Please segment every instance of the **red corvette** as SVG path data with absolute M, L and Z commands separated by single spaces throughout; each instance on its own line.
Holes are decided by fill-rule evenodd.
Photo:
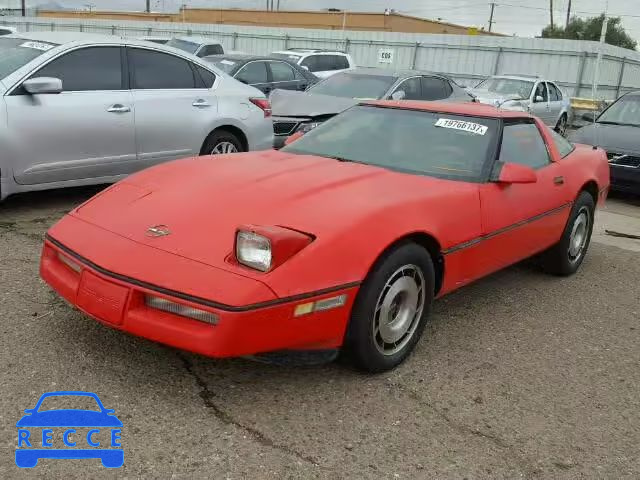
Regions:
M 424 329 L 433 299 L 516 262 L 540 253 L 541 264 L 552 274 L 567 275 L 577 271 L 588 249 L 596 204 L 604 202 L 609 186 L 609 170 L 605 151 L 570 143 L 534 118 L 518 112 L 505 112 L 486 105 L 401 102 L 375 102 L 355 106 L 278 151 L 195 158 L 159 165 L 117 183 L 69 213 L 47 233 L 41 261 L 41 276 L 63 297 L 91 317 L 111 327 L 163 343 L 213 357 L 242 356 L 284 351 L 346 351 L 358 368 L 380 372 L 398 365 L 411 352 Z

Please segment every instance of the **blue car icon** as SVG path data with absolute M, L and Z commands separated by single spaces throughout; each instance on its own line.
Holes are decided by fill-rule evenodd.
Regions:
M 26 414 L 15 424 L 18 428 L 18 447 L 15 452 L 15 463 L 19 468 L 34 468 L 40 458 L 67 459 L 100 459 L 105 468 L 120 468 L 124 462 L 123 449 L 120 442 L 122 423 L 114 414 L 114 410 L 105 408 L 96 393 L 77 391 L 58 391 L 45 393 L 41 396 L 34 408 L 25 410 Z M 79 409 L 57 409 L 47 410 L 41 409 L 42 404 L 48 397 L 85 397 L 89 397 L 95 400 L 99 410 Z M 64 448 L 53 448 L 53 429 L 64 430 L 62 437 Z M 86 434 L 78 432 L 76 428 L 89 429 Z M 83 448 L 85 443 L 88 448 Z

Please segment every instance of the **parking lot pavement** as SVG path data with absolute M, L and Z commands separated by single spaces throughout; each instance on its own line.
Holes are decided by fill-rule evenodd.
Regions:
M 38 260 L 43 232 L 63 213 L 96 191 L 85 189 L 17 196 L 0 205 L 1 384 L 0 437 L 5 446 L 0 462 L 0 478 L 43 476 L 73 478 L 123 477 L 180 478 L 332 478 L 638 478 L 640 474 L 640 397 L 637 390 L 640 383 L 640 263 L 636 242 L 603 233 L 602 224 L 631 231 L 640 225 L 640 206 L 627 199 L 611 201 L 606 211 L 599 212 L 598 229 L 582 269 L 572 278 L 549 277 L 527 264 L 510 268 L 436 302 L 434 316 L 413 356 L 395 371 L 375 376 L 363 375 L 339 364 L 303 368 L 277 367 L 241 360 L 216 361 L 175 350 L 105 328 L 64 305 L 38 278 Z M 19 471 L 12 461 L 17 441 L 16 422 L 44 391 L 81 390 L 96 392 L 123 422 L 124 468 L 106 471 L 97 460 L 41 460 L 36 469 Z

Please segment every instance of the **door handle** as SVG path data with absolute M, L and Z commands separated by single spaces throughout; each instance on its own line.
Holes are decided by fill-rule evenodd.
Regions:
M 200 108 L 207 107 L 211 106 L 210 105 L 210 103 L 203 99 L 196 99 L 192 104 L 192 106 Z
M 563 176 L 558 176 L 553 178 L 555 179 L 553 180 L 555 185 L 562 185 L 564 184 L 564 180 Z
M 107 109 L 108 112 L 113 113 L 126 113 L 131 111 L 130 107 L 120 104 L 115 104 L 113 105 Z

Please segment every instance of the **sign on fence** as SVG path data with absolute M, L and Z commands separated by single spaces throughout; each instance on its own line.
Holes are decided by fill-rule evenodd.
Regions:
M 394 49 L 382 48 L 378 50 L 378 63 L 394 64 L 394 54 L 395 53 Z

